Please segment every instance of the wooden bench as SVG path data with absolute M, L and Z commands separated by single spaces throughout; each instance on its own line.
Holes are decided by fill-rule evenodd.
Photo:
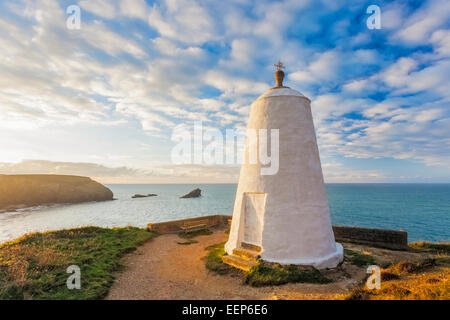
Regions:
M 185 222 L 181 228 L 184 232 L 185 233 L 187 233 L 202 230 L 207 228 L 208 224 L 208 220 L 199 220 L 197 221 Z

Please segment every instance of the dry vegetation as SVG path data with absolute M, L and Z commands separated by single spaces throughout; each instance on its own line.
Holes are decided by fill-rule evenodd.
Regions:
M 382 267 L 381 274 L 381 290 L 369 290 L 365 284 L 368 276 L 359 278 L 361 282 L 350 293 L 332 296 L 336 299 L 367 300 L 377 300 L 384 299 L 388 300 L 409 299 L 413 300 L 440 299 L 450 300 L 449 284 L 450 276 L 450 263 L 449 254 L 450 244 L 444 243 L 436 243 L 421 242 L 411 244 L 411 251 L 397 251 L 350 244 L 345 244 L 345 260 L 337 269 L 323 270 L 294 266 L 283 266 L 262 261 L 248 272 L 241 272 L 242 282 L 252 286 L 269 286 L 300 282 L 305 283 L 313 283 L 325 286 L 330 283 L 340 281 L 344 278 L 352 278 L 359 274 L 365 274 L 365 269 L 370 265 L 378 265 Z M 225 252 L 223 248 L 224 242 L 207 248 L 208 254 L 206 258 L 206 269 L 223 275 L 229 273 L 232 268 L 223 264 L 221 259 Z
M 369 290 L 364 281 L 349 294 L 343 297 L 346 299 L 367 300 L 450 300 L 450 260 L 449 256 L 450 248 L 450 244 L 446 243 L 439 243 L 417 242 L 409 245 L 415 251 L 413 252 L 426 254 L 422 260 L 416 261 L 402 261 L 390 264 L 381 270 L 381 289 Z

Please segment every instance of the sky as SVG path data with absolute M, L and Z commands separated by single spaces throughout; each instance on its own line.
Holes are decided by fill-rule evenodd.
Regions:
M 252 101 L 274 85 L 274 63 L 281 59 L 286 66 L 285 84 L 310 98 L 325 182 L 450 182 L 450 4 L 447 0 L 405 1 L 314 0 L 257 1 L 239 0 L 217 1 L 172 0 L 160 1 L 132 0 L 1 0 L 0 7 L 0 174 L 41 173 L 86 175 L 105 183 L 171 183 L 238 182 L 239 165 L 174 164 L 170 156 L 176 142 L 171 138 L 175 128 L 191 128 L 195 121 L 202 121 L 203 128 L 245 129 Z M 67 7 L 77 4 L 81 9 L 81 29 L 69 29 Z M 381 11 L 381 29 L 369 29 L 366 23 L 371 14 L 366 11 L 370 5 L 378 5 Z

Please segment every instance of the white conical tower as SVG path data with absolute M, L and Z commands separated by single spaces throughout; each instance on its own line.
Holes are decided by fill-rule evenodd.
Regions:
M 251 106 L 251 110 L 248 129 L 266 129 L 269 143 L 271 129 L 279 129 L 279 168 L 276 174 L 262 175 L 260 169 L 266 167 L 258 161 L 254 164 L 249 163 L 251 144 L 247 138 L 245 149 L 245 159 L 241 168 L 229 238 L 224 248 L 230 256 L 241 248 L 258 248 L 260 257 L 264 260 L 284 264 L 292 264 L 311 265 L 319 269 L 336 267 L 343 259 L 343 247 L 335 241 L 331 225 L 330 216 L 309 99 L 299 92 L 282 85 L 284 76 L 283 67 L 279 62 L 276 74 L 277 86 L 259 97 Z

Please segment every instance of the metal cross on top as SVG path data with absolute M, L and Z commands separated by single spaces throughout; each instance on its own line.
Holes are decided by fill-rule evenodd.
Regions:
M 275 65 L 277 71 L 279 71 L 285 68 L 285 65 L 280 61 L 279 60 L 277 64 L 274 64 L 274 67 Z

